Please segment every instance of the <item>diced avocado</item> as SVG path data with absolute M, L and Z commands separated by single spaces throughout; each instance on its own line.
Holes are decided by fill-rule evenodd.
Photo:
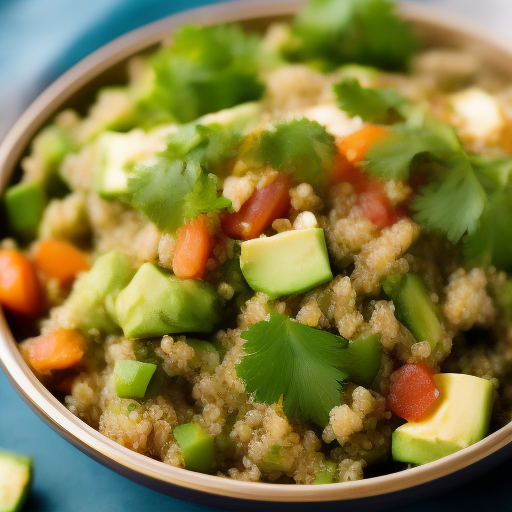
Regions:
M 114 378 L 116 393 L 119 398 L 144 398 L 147 389 L 151 379 L 157 367 L 155 364 L 129 360 L 121 360 L 115 362 L 114 373 Z
M 258 102 L 248 102 L 239 105 L 200 117 L 195 123 L 205 125 L 216 123 L 231 129 L 242 134 L 247 134 L 256 128 L 258 120 L 262 112 L 262 105 Z
M 340 366 L 341 370 L 348 374 L 348 380 L 366 387 L 370 386 L 374 380 L 381 366 L 382 350 L 379 336 L 370 335 L 366 337 L 361 337 L 351 341 L 347 347 L 343 352 L 343 359 Z
M 35 236 L 47 202 L 46 195 L 43 186 L 39 183 L 29 183 L 23 182 L 12 186 L 7 189 L 4 195 L 4 202 L 9 226 L 12 231 L 24 237 L 31 238 Z
M 66 154 L 75 150 L 75 145 L 71 138 L 69 131 L 62 127 L 57 125 L 50 125 L 42 130 L 34 139 L 33 146 L 33 152 L 41 156 L 41 157 L 51 170 L 55 170 L 61 162 Z
M 280 471 L 283 469 L 282 464 L 282 456 L 281 452 L 282 450 L 282 446 L 278 444 L 273 444 L 270 449 L 263 458 L 259 465 L 260 469 L 265 472 L 269 473 L 273 471 Z
M 151 398 L 155 398 L 162 394 L 169 382 L 169 377 L 162 367 L 163 360 L 154 352 L 155 346 L 150 340 L 135 340 L 133 344 L 133 351 L 137 361 L 155 364 L 156 368 L 155 372 L 149 383 L 148 387 L 144 396 L 146 399 Z M 158 342 L 156 346 L 161 346 Z
M 334 476 L 332 472 L 327 471 L 323 471 L 319 473 L 316 476 L 315 480 L 313 481 L 313 485 L 317 485 L 328 484 L 333 483 Z
M 400 276 L 389 276 L 383 285 L 385 293 L 392 299 L 395 306 L 397 318 L 408 328 L 418 342 L 428 341 L 433 351 L 443 335 L 443 328 L 439 318 L 439 312 L 432 300 L 421 278 L 415 274 L 409 273 Z
M 103 198 L 112 198 L 124 195 L 128 192 L 128 179 L 130 169 L 137 163 L 145 162 L 159 150 L 163 150 L 165 145 L 160 136 L 146 134 L 141 130 L 133 130 L 127 133 L 106 132 L 101 134 L 96 141 L 97 160 L 95 174 L 94 188 Z
M 241 243 L 241 251 L 240 264 L 243 275 L 253 290 L 262 291 L 274 299 L 284 295 L 300 293 L 333 279 L 328 257 L 323 230 L 318 227 L 309 229 L 288 231 L 269 237 L 263 237 Z
M 181 449 L 186 468 L 193 471 L 205 473 L 211 473 L 214 467 L 215 461 L 215 440 L 214 436 L 206 434 L 198 424 L 194 423 L 187 423 L 175 427 L 174 432 L 174 436 L 178 444 Z
M 0 451 L 0 512 L 18 512 L 22 507 L 25 501 L 29 491 L 32 478 L 32 460 L 28 457 L 6 452 Z
M 193 332 L 210 332 L 219 320 L 218 301 L 215 291 L 209 284 L 198 280 L 182 280 L 169 272 L 152 263 L 145 263 L 140 268 L 130 283 L 118 296 L 116 307 L 118 319 L 126 337 L 132 339 L 159 336 L 172 333 Z
M 188 363 L 191 368 L 198 368 L 202 365 L 204 369 L 212 370 L 220 364 L 220 356 L 215 346 L 211 343 L 207 341 L 197 339 L 187 338 L 186 343 L 193 348 L 196 354 L 194 358 Z
M 115 131 L 126 131 L 133 127 L 137 121 L 137 113 L 130 92 L 127 87 L 119 86 L 107 86 L 99 90 L 95 103 L 91 107 L 88 113 L 88 119 L 94 121 L 82 134 L 82 142 L 87 142 L 106 130 Z
M 97 329 L 102 332 L 116 332 L 118 328 L 118 322 L 116 312 L 116 302 L 120 291 L 127 286 L 137 271 L 132 267 L 132 258 L 116 251 L 111 251 L 97 259 L 91 269 L 77 280 L 69 297 L 67 303 L 71 316 L 77 328 L 86 331 L 93 329 Z
M 490 381 L 469 375 L 447 373 L 434 375 L 436 386 L 439 391 L 439 396 L 428 416 L 417 422 L 409 422 L 396 429 L 392 437 L 392 455 L 395 460 L 419 465 L 431 462 L 467 447 L 483 439 L 488 429 L 492 410 L 494 394 L 494 386 Z

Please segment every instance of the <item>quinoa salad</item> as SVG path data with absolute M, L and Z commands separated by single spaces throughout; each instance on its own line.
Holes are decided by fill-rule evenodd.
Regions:
M 88 111 L 62 110 L 35 136 L 15 181 L 4 192 L 2 206 L 4 232 L 0 247 L 0 301 L 27 364 L 72 413 L 116 443 L 169 465 L 237 480 L 305 484 L 348 482 L 431 462 L 476 443 L 512 419 L 512 85 L 466 49 L 426 47 L 385 0 L 312 0 L 291 22 L 271 25 L 264 33 L 249 33 L 238 25 L 182 27 L 152 55 L 133 57 L 128 63 L 128 85 L 102 88 Z

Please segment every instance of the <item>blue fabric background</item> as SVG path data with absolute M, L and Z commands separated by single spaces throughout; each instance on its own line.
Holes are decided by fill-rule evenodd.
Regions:
M 0 0 L 0 139 L 30 101 L 60 74 L 86 55 L 119 35 L 139 26 L 178 11 L 211 3 L 210 0 Z M 18 397 L 0 370 L 0 448 L 30 454 L 35 460 L 35 479 L 33 491 L 24 511 L 37 512 L 132 512 L 144 510 L 159 512 L 170 510 L 181 512 L 207 512 L 213 509 L 176 500 L 135 484 L 103 467 L 74 448 L 51 430 Z M 400 512 L 426 512 L 434 509 L 438 512 L 464 512 L 512 510 L 512 492 L 509 480 L 512 473 L 512 462 L 508 462 L 480 479 L 446 495 L 401 509 Z M 430 0 L 429 3 L 440 4 L 485 23 L 505 33 L 512 15 L 512 2 L 506 0 Z

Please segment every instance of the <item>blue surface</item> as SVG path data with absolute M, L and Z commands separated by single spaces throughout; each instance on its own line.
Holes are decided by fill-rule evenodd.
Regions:
M 141 25 L 177 11 L 211 3 L 211 0 L 87 0 L 83 2 L 75 0 L 0 0 L 0 128 L 0 140 L 8 127 L 28 104 L 41 90 L 69 67 L 92 51 L 119 35 Z M 32 495 L 24 510 L 36 512 L 132 512 L 144 510 L 155 512 L 173 510 L 179 512 L 207 512 L 213 509 L 187 503 L 164 496 L 129 481 L 98 464 L 62 439 L 41 421 L 16 394 L 0 369 L 0 448 L 13 450 L 31 455 L 35 462 L 35 480 Z M 459 512 L 512 510 L 512 489 L 509 482 L 512 471 L 511 461 L 480 479 L 444 496 L 403 508 L 399 512 Z M 431 3 L 448 5 L 458 11 L 484 20 L 499 29 L 499 15 L 511 7 L 509 0 L 430 0 Z M 479 14 L 485 4 L 485 15 Z M 501 20 L 511 19 L 502 15 Z

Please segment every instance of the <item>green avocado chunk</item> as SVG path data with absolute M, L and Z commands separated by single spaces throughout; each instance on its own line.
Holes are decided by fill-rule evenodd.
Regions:
M 41 156 L 47 165 L 53 170 L 60 164 L 66 154 L 74 150 L 75 146 L 71 138 L 69 131 L 62 127 L 54 124 L 43 129 L 34 139 L 34 152 Z
M 334 476 L 332 472 L 327 471 L 323 471 L 319 473 L 316 476 L 315 480 L 313 481 L 313 485 L 317 485 L 328 484 L 333 483 Z
M 128 191 L 128 185 L 129 173 L 136 163 L 146 161 L 150 155 L 156 152 L 160 141 L 164 137 L 154 134 L 146 133 L 138 129 L 134 129 L 127 133 L 105 132 L 98 136 L 96 143 L 96 161 L 93 186 L 100 196 L 109 199 L 125 195 Z
M 374 335 L 370 335 L 366 337 L 361 337 L 349 342 L 349 344 L 343 352 L 343 360 L 340 366 L 341 370 L 348 374 L 348 380 L 366 387 L 370 386 L 374 380 L 381 366 L 382 350 L 379 336 Z
M 147 389 L 151 379 L 157 368 L 155 364 L 129 360 L 121 360 L 115 362 L 114 373 L 114 378 L 116 393 L 119 398 L 144 398 Z
M 102 332 L 109 333 L 117 332 L 119 328 L 116 312 L 116 303 L 119 293 L 132 279 L 136 271 L 133 267 L 131 257 L 116 251 L 111 251 L 97 259 L 91 269 L 77 280 L 67 301 L 67 305 L 73 322 L 78 329 L 85 331 L 96 329 Z
M 485 437 L 488 429 L 492 410 L 494 394 L 494 385 L 488 380 L 468 375 L 448 373 L 433 375 L 439 394 L 433 409 L 428 416 L 417 422 L 409 422 L 396 429 L 392 436 L 392 455 L 395 460 L 419 465 L 431 462 L 467 447 L 479 441 Z
M 214 467 L 215 461 L 215 440 L 214 436 L 206 434 L 198 424 L 194 423 L 187 423 L 175 427 L 174 432 L 174 436 L 178 444 L 181 449 L 186 468 L 193 471 L 204 473 L 211 473 Z
M 219 124 L 224 127 L 240 133 L 246 136 L 257 127 L 258 121 L 263 111 L 261 102 L 247 102 L 233 107 L 221 110 L 217 112 L 207 114 L 197 119 L 195 123 L 203 125 L 215 124 Z
M 145 263 L 140 268 L 130 283 L 119 295 L 117 299 L 116 309 L 119 323 L 126 337 L 132 339 L 161 336 L 172 333 L 197 332 L 210 332 L 220 319 L 217 294 L 209 284 L 198 280 L 182 280 L 169 272 L 152 263 Z
M 216 347 L 210 342 L 203 340 L 187 338 L 186 343 L 195 350 L 195 356 L 188 363 L 190 367 L 194 369 L 199 368 L 202 364 L 204 369 L 212 370 L 220 364 L 220 356 Z
M 443 328 L 439 318 L 439 312 L 432 300 L 421 278 L 415 274 L 409 273 L 403 275 L 398 278 L 391 276 L 383 283 L 383 288 L 386 294 L 392 299 L 396 309 L 397 318 L 410 330 L 417 342 L 428 341 L 433 351 L 443 335 Z
M 47 202 L 46 194 L 43 187 L 40 183 L 29 183 L 23 182 L 12 186 L 7 189 L 4 195 L 4 201 L 9 227 L 13 232 L 27 238 L 32 238 L 36 236 L 38 227 L 43 215 L 44 210 Z
M 243 275 L 253 290 L 263 292 L 273 299 L 284 295 L 301 293 L 325 282 L 330 281 L 333 277 L 329 262 L 323 230 L 319 228 L 287 231 L 270 237 L 263 237 L 243 242 L 241 248 L 240 264 Z
M 28 457 L 6 452 L 0 451 L 0 512 L 18 512 L 22 507 L 27 497 L 30 487 L 32 479 L 32 459 Z

